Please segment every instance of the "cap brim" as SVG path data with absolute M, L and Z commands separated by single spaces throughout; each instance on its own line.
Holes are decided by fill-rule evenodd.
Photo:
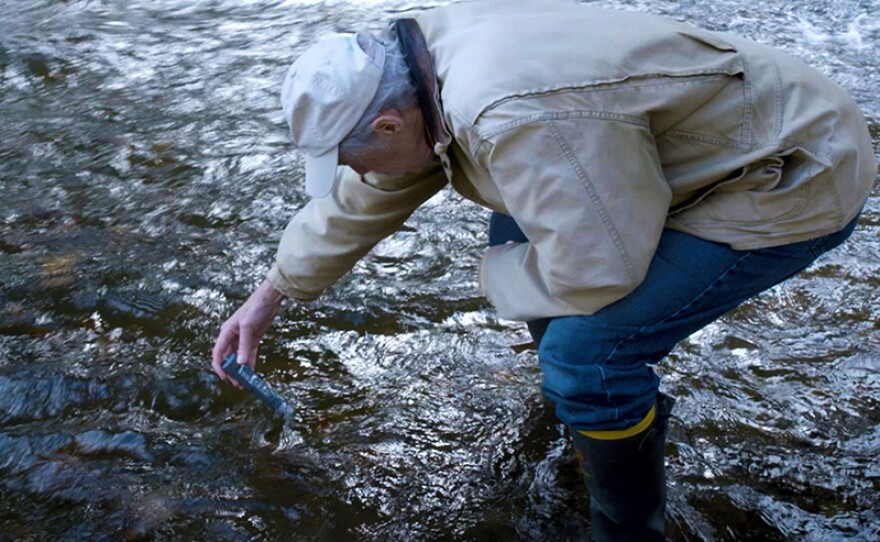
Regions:
M 307 154 L 305 157 L 305 181 L 306 191 L 311 198 L 322 198 L 327 196 L 332 191 L 336 178 L 338 163 L 338 147 L 334 147 L 332 150 L 319 156 L 312 156 Z

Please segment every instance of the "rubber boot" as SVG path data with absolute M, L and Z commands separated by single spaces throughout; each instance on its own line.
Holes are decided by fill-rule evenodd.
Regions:
M 590 494 L 591 537 L 594 542 L 664 542 L 666 482 L 664 461 L 667 427 L 674 400 L 659 392 L 656 404 L 644 419 L 637 425 L 625 430 L 588 432 L 572 431 L 572 438 L 581 467 L 581 473 Z

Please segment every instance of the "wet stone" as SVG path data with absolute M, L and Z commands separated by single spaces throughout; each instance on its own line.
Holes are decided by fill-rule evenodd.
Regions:
M 27 439 L 0 434 L 0 471 L 7 475 L 20 472 L 28 468 L 36 462 L 32 449 Z
M 16 244 L 11 243 L 7 242 L 0 238 L 0 252 L 3 252 L 7 254 L 17 254 L 23 251 L 22 247 Z
M 85 288 L 79 288 L 70 294 L 69 298 L 71 306 L 75 312 L 80 313 L 93 311 L 99 307 L 100 295 L 96 289 L 87 287 Z
M 62 211 L 56 208 L 44 207 L 40 206 L 36 206 L 26 210 L 19 216 L 15 222 L 16 225 L 37 226 L 46 226 L 60 219 L 63 215 Z
M 5 307 L 0 307 L 0 335 L 41 335 L 54 331 L 58 329 L 58 325 L 53 322 L 46 321 L 38 314 L 23 309 L 19 306 L 10 304 Z
M 102 310 L 102 316 L 111 321 L 119 321 L 134 320 L 144 322 L 155 322 L 161 317 L 161 313 L 170 307 L 172 303 L 164 296 L 145 292 L 120 292 L 118 293 L 108 293 L 100 299 L 99 305 Z
M 21 56 L 21 60 L 28 72 L 38 77 L 47 78 L 51 72 L 49 57 L 41 53 L 28 53 Z
M 76 436 L 75 440 L 79 453 L 89 455 L 99 454 L 120 455 L 128 456 L 139 460 L 148 462 L 152 460 L 152 455 L 147 449 L 146 437 L 142 434 L 131 431 L 127 431 L 120 433 L 112 433 L 101 430 L 93 430 Z
M 60 375 L 56 375 L 45 378 L 29 378 L 25 376 L 18 378 L 0 376 L 0 422 L 7 424 L 26 422 L 58 417 L 87 406 L 95 407 L 100 405 L 112 395 L 107 384 L 93 380 L 81 380 Z
M 212 403 L 210 399 L 211 390 L 190 379 L 183 380 L 170 380 L 160 381 L 143 389 L 140 394 L 141 402 L 170 419 L 179 420 L 194 420 L 203 416 Z
M 191 332 L 188 326 L 190 320 L 199 313 L 174 294 L 158 293 L 143 291 L 110 291 L 100 296 L 97 303 L 97 309 L 102 319 L 108 326 L 132 329 L 136 329 L 148 335 L 163 335 L 174 334 L 181 340 L 187 340 Z

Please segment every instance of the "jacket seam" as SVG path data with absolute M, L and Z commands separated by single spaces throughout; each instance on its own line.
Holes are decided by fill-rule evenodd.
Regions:
M 617 250 L 618 254 L 625 266 L 630 280 L 635 284 L 638 280 L 631 261 L 615 226 L 597 193 L 588 175 L 568 144 L 556 123 L 549 123 L 548 126 L 551 133 L 556 140 L 566 158 L 584 187 L 606 230 Z
M 833 168 L 838 162 L 836 153 L 830 152 L 823 152 L 808 143 L 800 143 L 786 139 L 779 139 L 780 143 L 780 149 L 787 149 L 799 147 L 814 155 L 818 159 L 824 161 L 827 169 L 822 177 L 834 175 Z M 834 205 L 838 212 L 838 222 L 842 228 L 845 225 L 844 220 L 845 214 L 836 183 L 830 182 L 830 188 L 833 194 Z M 802 191 L 813 192 L 813 185 L 820 176 L 814 175 L 815 165 L 811 163 L 809 167 L 809 173 L 803 177 L 807 180 L 802 187 Z M 799 213 L 806 204 L 808 197 L 805 194 L 796 207 Z M 790 213 L 786 213 L 785 217 L 788 217 Z
M 621 90 L 638 89 L 682 85 L 696 85 L 708 80 L 719 79 L 725 77 L 735 77 L 731 73 L 721 71 L 707 72 L 690 75 L 656 75 L 644 77 L 631 78 L 626 80 L 600 84 L 586 87 L 576 87 L 562 90 L 575 92 L 580 88 L 585 92 L 607 92 Z M 547 94 L 552 94 L 556 92 L 546 92 L 539 95 L 531 95 L 523 98 L 528 99 L 541 97 Z M 642 83 L 637 81 L 650 81 L 655 80 L 657 82 L 648 82 Z
M 775 124 L 774 129 L 774 139 L 779 139 L 782 129 L 783 122 L 782 111 L 782 88 L 781 75 L 779 71 L 779 68 L 775 61 L 770 61 L 773 75 L 775 96 L 774 105 L 776 109 L 774 119 Z
M 735 75 L 724 71 L 714 71 L 712 72 L 702 72 L 698 74 L 672 75 L 657 74 L 632 77 L 620 80 L 612 80 L 605 82 L 581 85 L 572 85 L 555 88 L 528 90 L 497 99 L 489 106 L 484 108 L 483 112 L 507 101 L 539 99 L 548 96 L 565 93 L 594 93 L 682 85 L 696 85 L 706 81 L 728 77 L 735 77 Z
M 458 120 L 462 127 L 466 127 L 465 129 L 467 136 L 469 151 L 472 157 L 475 157 L 482 143 L 475 128 L 467 119 L 464 114 L 453 108 L 444 106 L 444 110 L 450 114 L 454 118 Z M 455 137 L 453 135 L 453 141 L 455 141 Z
M 502 124 L 489 131 L 476 133 L 480 139 L 486 140 L 516 128 L 532 123 L 550 120 L 564 120 L 589 118 L 601 120 L 609 120 L 622 122 L 645 128 L 649 127 L 648 120 L 640 117 L 605 111 L 589 110 L 568 110 L 566 111 L 559 111 L 538 113 L 513 120 Z
M 739 55 L 741 60 L 743 85 L 743 121 L 739 139 L 743 141 L 746 148 L 751 148 L 752 144 L 752 93 L 751 72 L 750 65 L 742 55 Z
M 733 148 L 742 151 L 750 150 L 749 146 L 741 142 L 728 138 L 717 136 L 706 135 L 697 133 L 679 130 L 668 130 L 663 132 L 662 136 L 675 137 L 675 138 L 701 142 L 726 147 Z
M 833 194 L 834 203 L 838 213 L 838 221 L 840 224 L 841 229 L 846 225 L 845 218 L 846 213 L 844 211 L 843 206 L 837 184 L 838 183 L 832 182 L 828 184 L 830 184 L 830 188 Z M 833 159 L 832 163 L 837 163 L 837 159 Z M 832 159 L 837 157 L 832 156 Z M 830 172 L 825 174 L 831 174 Z
M 575 82 L 565 85 L 527 89 L 500 97 L 483 106 L 475 115 L 475 122 L 488 111 L 508 101 L 535 97 L 548 94 L 578 90 L 590 91 L 602 89 L 597 87 L 608 87 L 627 84 L 634 81 L 664 78 L 690 78 L 722 75 L 735 76 L 738 72 L 732 72 L 728 68 L 695 72 L 671 73 L 647 73 L 599 81 L 591 81 Z

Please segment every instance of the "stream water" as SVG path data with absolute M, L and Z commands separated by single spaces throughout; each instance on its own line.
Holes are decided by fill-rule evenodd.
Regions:
M 476 270 L 486 242 L 487 213 L 445 189 L 316 303 L 286 306 L 262 348 L 260 371 L 297 409 L 286 425 L 274 419 L 251 396 L 221 385 L 210 370 L 210 351 L 220 325 L 263 278 L 286 220 L 304 203 L 301 163 L 290 150 L 277 96 L 286 66 L 315 38 L 329 32 L 382 27 L 388 19 L 431 4 L 292 0 L 0 0 L 0 540 L 246 540 L 531 541 L 584 539 L 588 504 L 563 430 L 539 392 L 540 376 L 534 352 L 515 352 L 509 346 L 527 340 L 523 326 L 499 319 L 478 292 Z M 693 541 L 880 541 L 880 236 L 880 199 L 874 194 L 851 241 L 802 275 L 748 303 L 680 345 L 660 368 L 664 390 L 679 399 L 668 448 L 670 524 L 677 539 Z M 867 115 L 876 144 L 880 137 L 880 7 L 875 0 L 713 0 L 611 0 L 606 6 L 655 12 L 775 45 L 809 62 L 850 90 Z

